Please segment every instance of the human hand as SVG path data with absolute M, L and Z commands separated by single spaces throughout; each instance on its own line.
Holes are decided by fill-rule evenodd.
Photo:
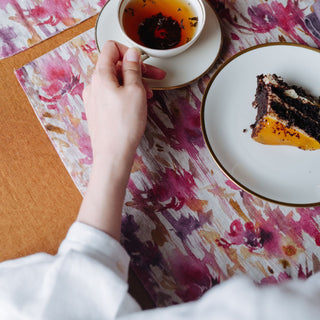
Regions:
M 147 115 L 147 98 L 152 96 L 152 92 L 143 81 L 142 75 L 148 78 L 160 79 L 165 76 L 165 72 L 157 68 L 141 63 L 140 52 L 135 49 L 129 49 L 125 46 L 109 40 L 103 48 L 100 55 L 93 75 L 91 84 L 85 88 L 83 95 L 93 153 L 93 164 L 90 178 L 86 193 L 79 212 L 77 220 L 101 230 L 118 240 L 120 239 L 121 220 L 122 208 L 128 181 L 136 149 L 145 130 Z
M 143 80 L 142 77 L 157 79 L 162 79 L 165 75 L 164 71 L 149 65 L 142 63 L 140 53 L 137 49 L 129 49 L 125 46 L 119 43 L 112 41 L 108 41 L 104 46 L 99 57 L 90 85 L 86 87 L 83 93 L 84 103 L 86 112 L 93 151 L 94 162 L 101 157 L 104 160 L 111 155 L 114 157 L 133 157 L 138 146 L 145 129 L 147 116 L 147 98 L 152 97 L 152 92 Z

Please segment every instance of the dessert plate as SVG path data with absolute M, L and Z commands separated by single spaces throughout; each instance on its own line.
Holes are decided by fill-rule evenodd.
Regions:
M 161 59 L 157 58 L 148 58 L 145 62 L 165 70 L 167 74 L 164 80 L 146 80 L 151 88 L 157 90 L 166 89 L 172 89 L 182 87 L 191 83 L 199 78 L 207 72 L 212 67 L 216 60 L 222 46 L 222 35 L 219 21 L 212 7 L 205 1 L 204 2 L 207 17 L 204 28 L 199 38 L 194 45 L 184 52 L 174 57 Z M 98 17 L 95 29 L 95 36 L 97 45 L 99 52 L 107 40 L 114 40 L 130 46 L 121 32 L 117 19 L 116 13 L 118 1 L 114 0 L 110 0 L 102 9 Z
M 255 142 L 251 137 L 251 130 L 250 125 L 255 122 L 256 110 L 251 106 L 255 98 L 256 84 L 256 76 L 263 73 L 273 73 L 283 77 L 286 82 L 300 86 L 317 98 L 320 94 L 319 78 L 320 70 L 320 51 L 303 45 L 274 43 L 252 47 L 239 53 L 224 63 L 215 73 L 211 79 L 204 95 L 201 108 L 201 126 L 206 143 L 214 159 L 223 172 L 240 187 L 246 191 L 263 199 L 283 205 L 290 206 L 303 207 L 320 205 L 320 150 L 310 151 L 304 151 L 294 147 L 265 145 Z

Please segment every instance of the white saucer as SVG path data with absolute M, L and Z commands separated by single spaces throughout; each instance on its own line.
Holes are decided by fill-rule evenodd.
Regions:
M 204 28 L 200 37 L 197 41 L 191 48 L 180 54 L 171 58 L 160 59 L 158 58 L 148 58 L 145 62 L 165 70 L 167 74 L 166 78 L 162 80 L 147 80 L 150 87 L 156 90 L 164 90 L 182 87 L 189 84 L 202 76 L 212 67 L 216 60 L 222 46 L 222 35 L 219 21 L 212 7 L 205 1 L 203 1 L 205 6 L 207 19 Z M 99 51 L 107 40 L 114 40 L 130 46 L 122 34 L 117 21 L 116 11 L 118 2 L 115 0 L 110 0 L 102 9 L 98 17 L 95 29 L 95 35 L 97 47 Z

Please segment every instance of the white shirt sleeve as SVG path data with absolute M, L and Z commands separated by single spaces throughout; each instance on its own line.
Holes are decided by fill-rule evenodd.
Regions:
M 46 254 L 38 254 L 15 260 L 8 261 L 0 264 L 0 319 L 11 320 L 21 319 L 26 320 L 44 320 L 48 319 L 61 320 L 67 319 L 104 320 L 116 319 L 127 320 L 162 320 L 166 319 L 179 320 L 197 319 L 206 320 L 284 320 L 319 319 L 320 311 L 320 274 L 315 275 L 304 281 L 289 281 L 281 285 L 272 285 L 259 287 L 247 278 L 234 278 L 214 287 L 197 301 L 165 308 L 143 311 L 127 292 L 127 278 L 129 262 L 129 257 L 120 244 L 105 233 L 84 224 L 76 222 L 71 227 L 57 254 L 53 256 Z
M 249 278 L 243 277 L 235 277 L 211 289 L 201 297 L 198 301 L 187 303 L 165 308 L 159 308 L 155 310 L 145 311 L 125 316 L 120 320 L 161 320 L 165 319 L 182 320 L 267 320 L 300 320 L 304 319 L 313 320 L 318 320 L 320 317 L 320 273 L 311 277 L 307 280 L 298 280 L 288 281 L 280 285 L 274 285 L 256 286 Z
M 53 256 L 41 253 L 18 259 L 4 262 L 0 264 L 0 319 L 88 319 L 114 319 L 121 315 L 140 310 L 139 306 L 127 293 L 127 279 L 129 263 L 129 257 L 121 245 L 115 240 L 103 232 L 76 221 L 71 227 L 65 239 L 61 244 L 57 255 Z

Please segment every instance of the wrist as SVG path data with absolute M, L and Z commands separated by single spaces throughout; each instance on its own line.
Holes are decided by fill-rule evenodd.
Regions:
M 91 176 L 94 175 L 102 176 L 106 179 L 122 179 L 126 177 L 129 177 L 134 160 L 135 154 L 128 154 L 130 153 L 124 154 L 125 153 L 118 154 L 110 152 L 111 153 L 100 155 L 94 155 L 93 158 L 92 168 L 91 172 Z
M 118 241 L 120 239 L 121 219 L 123 203 L 134 157 L 129 155 L 125 156 L 123 154 L 120 156 L 110 155 L 98 156 L 94 157 L 94 160 L 89 183 L 78 217 L 78 221 L 85 223 L 107 233 Z

